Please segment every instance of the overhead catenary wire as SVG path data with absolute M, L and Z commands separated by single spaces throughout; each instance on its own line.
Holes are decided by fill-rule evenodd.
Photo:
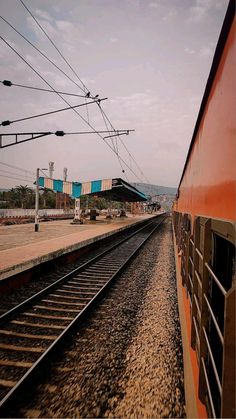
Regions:
M 26 179 L 17 177 L 17 176 L 1 175 L 1 177 L 13 179 L 27 182 L 33 183 L 36 181 L 34 180 Z
M 143 176 L 145 180 L 149 183 L 151 182 L 147 179 L 142 170 L 136 161 L 133 157 L 125 144 L 121 138 L 120 140 L 122 144 L 126 150 L 129 156 L 135 164 L 138 169 Z M 99 106 L 103 114 L 104 114 L 104 118 L 106 118 L 112 128 L 114 129 L 114 127 L 111 122 L 110 120 L 104 111 L 101 107 L 102 106 Z
M 73 83 L 78 87 L 81 89 L 81 87 L 66 73 L 55 63 L 51 60 L 38 48 L 30 41 L 20 32 L 9 22 L 4 18 L 5 17 L 0 16 L 1 19 L 7 24 L 18 34 L 28 43 L 36 50 L 48 61 L 63 74 Z M 134 162 L 140 173 L 144 174 L 143 173 L 138 164 L 126 147 L 127 151 Z M 100 110 L 104 120 L 105 117 L 110 123 L 112 127 L 112 125 L 110 121 L 108 117 L 100 105 Z M 89 94 L 89 89 L 86 87 L 84 83 L 83 84 Z M 116 143 L 116 151 L 118 154 L 118 147 Z M 89 117 L 88 112 L 87 110 L 87 115 L 88 121 L 89 123 Z M 26 8 L 32 17 L 33 17 L 31 12 Z M 53 90 L 54 93 L 60 93 L 62 92 L 57 92 Z M 113 142 L 113 146 L 115 149 L 115 145 Z M 148 183 L 150 183 L 147 178 L 146 179 Z M 42 31 L 46 34 L 45 30 Z M 47 36 L 49 40 L 49 36 L 47 35 Z M 56 48 L 58 52 L 58 48 L 56 47 Z M 76 74 L 78 77 L 77 73 L 73 73 Z M 80 80 L 79 76 L 78 79 Z
M 38 48 L 22 34 L 9 22 L 4 18 L 0 16 L 1 19 L 7 24 L 17 33 L 28 43 L 35 49 L 46 59 L 63 74 L 73 83 L 78 87 L 81 89 L 81 87 L 67 74 L 55 63 L 51 60 Z M 113 147 L 119 160 L 119 165 L 120 163 L 118 148 L 117 141 L 116 142 L 116 147 L 112 139 L 112 141 Z M 108 120 L 108 118 L 101 106 L 99 106 L 102 115 L 105 123 L 104 114 Z M 88 110 L 86 107 L 87 112 L 87 116 L 88 122 L 89 124 L 89 115 Z M 90 95 L 89 89 L 84 85 L 89 95 Z M 74 73 L 78 77 L 79 81 L 80 79 L 77 74 L 78 73 Z M 59 92 L 55 92 L 57 91 L 53 90 L 54 93 L 61 93 Z M 28 11 L 31 15 L 33 17 L 31 12 L 27 9 Z M 58 48 L 56 46 L 56 48 L 58 52 Z M 81 115 L 79 116 L 83 119 Z M 131 158 L 135 161 L 133 157 Z M 139 168 L 137 164 L 135 165 Z M 46 32 L 44 29 L 44 33 Z M 135 176 L 137 177 L 136 173 Z
M 2 80 L 4 81 L 0 81 L 4 86 L 11 87 L 11 86 L 16 87 L 24 88 L 33 90 L 45 92 L 52 93 L 58 93 L 63 95 L 76 97 L 85 98 L 86 100 L 86 95 L 82 95 L 71 93 L 59 91 L 49 90 L 51 89 L 45 89 L 37 87 L 25 85 L 14 83 L 8 80 Z M 95 99 L 94 97 L 90 96 L 90 99 Z
M 43 32 L 47 38 L 57 51 L 63 60 L 64 60 L 71 70 L 81 83 L 84 89 L 84 92 L 89 91 L 86 87 L 85 85 L 73 68 L 68 61 L 57 47 L 55 43 L 52 40 L 44 29 L 29 9 L 24 3 L 23 0 L 20 0 L 22 4 L 31 16 L 33 19 Z
M 84 91 L 78 83 L 76 82 L 55 63 L 49 58 L 48 58 L 46 54 L 45 54 L 35 45 L 19 31 L 8 21 L 2 16 L 0 16 L 1 19 L 9 26 L 21 37 L 29 44 L 38 52 L 49 62 L 56 68 L 65 76 L 66 76 L 68 80 L 69 80 L 73 83 L 84 93 L 85 93 Z
M 52 40 L 45 30 L 40 24 L 33 14 L 26 6 L 22 0 L 20 0 L 22 4 L 37 24 L 43 32 L 47 38 L 57 51 L 69 67 L 74 74 L 82 84 L 89 94 L 91 94 L 89 90 L 78 75 L 76 71 L 73 68 L 68 61 L 64 56 L 56 45 Z M 138 164 L 126 147 L 125 147 L 127 152 L 134 162 L 136 166 L 148 183 L 150 183 L 148 179 L 146 178 Z M 99 107 L 101 112 L 104 120 L 104 116 L 109 121 L 110 125 L 114 128 L 102 107 L 100 105 Z M 87 115 L 88 121 L 89 123 L 89 117 L 88 108 L 87 110 Z M 117 149 L 116 147 L 117 154 L 118 156 L 118 146 L 116 143 Z M 113 144 L 114 148 L 115 148 L 114 142 Z M 124 145 L 122 141 L 123 147 Z
M 11 171 L 5 170 L 0 168 L 0 172 L 1 172 L 12 175 L 16 175 L 22 177 L 23 177 L 23 173 L 22 176 L 18 173 L 16 173 Z M 29 177 L 27 175 L 24 177 Z M 33 179 L 28 179 L 31 180 Z
M 0 165 L 2 165 L 12 168 L 16 169 L 20 171 L 27 172 L 33 174 L 34 174 L 34 172 L 30 170 L 27 170 L 17 166 L 12 165 L 8 163 L 2 162 L 0 160 Z
M 70 106 L 66 108 L 62 108 L 54 111 L 51 111 L 40 114 L 34 115 L 27 117 L 22 118 L 10 121 L 11 120 L 2 121 L 2 124 L 1 122 L 0 126 L 6 126 L 11 124 L 14 123 L 23 121 L 36 118 L 50 115 L 65 111 L 71 109 L 73 109 L 84 106 L 86 105 L 83 102 L 82 104 L 71 106 L 70 104 Z M 92 104 L 97 102 L 97 100 L 93 100 L 95 101 L 88 102 L 87 105 Z M 102 99 L 97 99 L 100 101 L 105 100 L 108 98 L 104 98 Z
M 75 109 L 71 109 L 97 134 L 107 145 L 116 155 L 116 156 L 120 158 L 124 164 L 134 175 L 134 176 L 142 182 L 142 180 L 129 166 L 114 148 L 110 145 L 108 141 L 104 140 L 104 139 L 90 123 L 86 121 L 86 119 Z M 53 89 L 56 94 L 66 103 L 70 106 L 69 102 L 58 93 L 55 90 L 44 78 L 38 71 L 34 69 L 34 68 L 25 58 L 21 56 L 18 51 L 17 51 L 1 36 L 0 35 L 0 39 L 2 39 L 5 44 L 9 46 L 9 48 L 13 50 L 33 71 L 52 89 Z

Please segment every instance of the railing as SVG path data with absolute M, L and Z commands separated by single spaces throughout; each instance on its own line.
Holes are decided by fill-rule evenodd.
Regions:
M 225 298 L 226 294 L 226 291 L 222 285 L 221 284 L 219 280 L 216 276 L 212 270 L 210 266 L 206 261 L 205 264 L 205 265 L 210 275 L 215 282 L 218 286 L 222 293 Z
M 200 217 L 195 218 L 194 233 L 192 237 L 188 222 L 188 215 L 177 214 L 174 219 L 175 232 L 181 259 L 181 270 L 183 285 L 186 289 L 191 311 L 191 346 L 195 350 L 199 364 L 199 396 L 201 401 L 207 405 L 210 417 L 227 417 L 228 412 L 233 412 L 233 396 L 229 394 L 228 389 L 233 388 L 232 381 L 231 360 L 234 356 L 229 348 L 234 346 L 232 327 L 227 320 L 233 317 L 233 298 L 229 291 L 229 286 L 224 288 L 223 284 L 217 276 L 211 265 L 215 252 L 214 234 L 222 237 L 227 242 L 235 243 L 235 225 L 226 221 Z M 215 299 L 215 295 L 220 296 L 219 305 Z
M 210 402 L 211 411 L 212 413 L 212 417 L 215 419 L 217 417 L 215 411 L 214 405 L 211 392 L 210 386 L 206 369 L 205 362 L 204 358 L 202 356 L 201 361 L 203 369 L 204 376 L 207 390 L 208 397 Z
M 223 346 L 224 342 L 224 339 L 218 324 L 214 314 L 213 312 L 210 304 L 205 293 L 204 294 L 204 298 L 207 305 L 208 311 L 211 317 L 211 318 L 213 321 L 217 332 L 220 340 Z

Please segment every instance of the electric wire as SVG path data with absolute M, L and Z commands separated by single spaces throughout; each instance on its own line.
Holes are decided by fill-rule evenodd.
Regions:
M 1 122 L 0 126 L 4 126 L 9 125 L 13 123 L 19 122 L 27 120 L 45 116 L 61 112 L 71 109 L 74 109 L 80 107 L 85 106 L 84 102 L 83 104 L 76 105 L 74 106 L 70 106 L 66 108 L 62 108 L 58 110 L 46 112 L 46 113 L 39 114 L 31 116 L 18 119 L 10 121 L 2 121 L 2 124 Z M 96 103 L 96 99 L 95 101 L 88 102 L 87 105 L 91 104 Z M 105 98 L 103 99 L 98 99 L 101 100 L 105 100 Z
M 0 161 L 0 164 L 8 167 L 16 169 L 20 171 L 27 172 L 33 174 L 35 173 L 33 171 L 24 169 L 17 166 L 16 166 L 3 162 Z
M 88 93 L 88 90 L 81 79 L 80 78 L 73 68 L 69 63 L 62 53 L 61 52 L 57 47 L 50 37 L 49 37 L 47 33 L 34 16 L 28 8 L 24 3 L 23 0 L 19 0 L 31 16 L 36 23 L 40 28 L 51 43 L 57 51 L 63 60 L 64 60 L 71 70 L 81 83 L 85 90 L 83 91 L 86 92 L 86 89 Z
M 34 183 L 35 181 L 36 180 L 32 180 L 21 178 L 14 176 L 5 175 L 1 175 L 1 177 L 8 178 L 16 180 L 25 181 L 25 182 Z
M 121 138 L 119 138 L 122 144 L 126 150 L 129 155 L 130 158 L 132 159 L 136 166 L 139 170 L 140 172 L 143 176 L 146 181 L 150 184 L 150 182 L 145 176 L 142 170 L 138 164 L 129 151 L 127 147 Z M 101 112 L 102 111 L 104 114 L 104 116 L 107 120 L 112 128 L 114 129 L 114 128 L 110 120 L 104 111 L 101 107 L 100 105 Z
M 56 64 L 51 60 L 40 50 L 30 41 L 22 34 L 12 25 L 6 19 L 1 16 L 0 17 L 0 18 L 7 24 L 17 33 L 27 42 L 34 48 L 45 58 L 60 71 L 72 82 L 78 87 L 81 89 L 81 87 L 72 79 Z M 118 150 L 117 139 L 116 141 L 116 150 L 117 158 L 119 155 Z M 100 110 L 103 116 L 105 113 L 101 107 L 100 106 Z M 88 124 L 89 122 L 89 113 L 87 108 L 87 114 Z M 112 139 L 113 147 L 115 150 L 115 146 Z M 54 93 L 61 93 L 59 92 L 55 92 L 57 91 L 53 90 Z M 80 81 L 80 79 L 76 73 L 75 73 L 79 79 Z M 87 92 L 89 92 L 89 91 L 86 87 Z M 33 18 L 32 13 L 28 12 L 30 13 Z M 120 159 L 118 158 L 119 159 L 119 163 L 120 163 Z M 57 50 L 59 49 L 57 48 L 56 48 Z
M 66 73 L 55 63 L 50 59 L 36 46 L 29 40 L 19 31 L 9 22 L 2 16 L 0 16 L 1 19 L 8 25 L 20 36 L 38 52 L 49 62 L 56 68 L 73 83 L 84 93 L 84 91 L 79 84 L 75 81 Z
M 134 176 L 142 182 L 142 179 L 133 171 L 119 154 L 109 143 L 109 142 L 104 139 L 101 135 L 97 133 L 96 129 L 89 123 L 86 120 L 77 110 L 72 108 L 73 111 L 90 127 L 94 132 L 98 134 L 98 135 L 107 145 L 116 155 L 116 156 L 120 158 L 124 164 L 134 175 Z M 31 64 L 26 61 L 18 52 L 1 36 L 0 35 L 0 39 L 2 39 L 5 44 L 9 46 L 9 48 L 15 52 L 34 72 L 56 93 L 55 89 L 43 78 L 38 71 L 33 68 Z M 69 102 L 58 93 L 57 93 L 60 98 L 66 103 L 70 106 Z
M 49 178 L 49 175 L 44 172 L 43 169 L 39 169 L 41 173 L 43 173 L 46 178 Z
M 69 96 L 84 98 L 86 99 L 86 96 L 77 94 L 70 93 L 59 91 L 55 91 L 47 89 L 40 88 L 31 86 L 23 85 L 10 82 L 10 84 L 3 83 L 7 81 L 5 80 L 1 81 L 0 82 L 2 84 L 9 87 L 14 86 L 22 88 L 24 88 L 39 91 L 47 92 L 52 93 L 57 93 Z M 90 96 L 90 99 L 94 99 L 94 97 Z
M 0 168 L 0 171 L 4 173 L 6 173 L 11 175 L 15 175 L 22 176 L 18 173 L 16 173 L 11 171 L 5 170 Z M 24 177 L 29 177 L 27 175 Z
M 20 0 L 22 4 L 37 24 L 51 43 L 57 51 L 62 58 L 66 63 L 74 74 L 82 84 L 84 88 L 88 93 L 89 91 L 89 90 L 80 78 L 77 73 L 66 59 L 59 49 L 44 29 L 39 23 L 38 21 L 33 14 L 27 7 L 22 0 Z M 150 183 L 143 173 L 138 164 L 132 156 L 130 152 L 128 151 L 127 147 L 125 147 L 127 152 L 135 163 L 140 172 L 146 180 L 149 184 Z M 101 112 L 104 120 L 104 115 L 110 123 L 114 130 L 116 130 L 115 129 L 109 120 L 104 110 L 99 106 Z M 89 113 L 87 108 L 87 113 L 88 123 L 89 121 Z M 117 146 L 117 154 L 118 152 L 118 144 Z M 122 143 L 124 146 L 123 142 Z

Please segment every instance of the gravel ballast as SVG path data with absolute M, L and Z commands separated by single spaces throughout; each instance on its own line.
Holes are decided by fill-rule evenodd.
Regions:
M 122 275 L 90 318 L 86 321 L 61 355 L 56 364 L 28 401 L 18 407 L 16 411 L 9 412 L 12 417 L 105 417 L 140 418 L 185 417 L 181 336 L 179 323 L 171 226 L 171 220 L 167 219 L 139 253 L 130 266 Z

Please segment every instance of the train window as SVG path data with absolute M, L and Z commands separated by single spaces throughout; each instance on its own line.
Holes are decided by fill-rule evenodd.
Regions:
M 227 292 L 231 287 L 232 285 L 233 271 L 235 267 L 235 248 L 233 244 L 229 241 L 219 235 L 214 233 L 213 236 L 213 269 L 215 274 L 218 278 Z
M 233 244 L 218 234 L 213 231 L 212 242 L 212 269 L 215 275 L 226 292 L 232 287 L 232 283 L 235 263 L 235 248 Z M 211 306 L 217 322 L 222 334 L 224 334 L 225 297 L 219 287 L 214 280 L 210 280 L 210 294 Z M 214 323 L 210 317 L 209 320 L 208 326 L 209 334 L 209 340 L 213 356 L 220 381 L 222 380 L 223 358 L 223 347 L 220 342 L 218 334 Z M 220 415 L 220 396 L 214 374 L 210 358 L 208 353 L 208 372 L 210 380 L 211 391 L 217 415 Z

